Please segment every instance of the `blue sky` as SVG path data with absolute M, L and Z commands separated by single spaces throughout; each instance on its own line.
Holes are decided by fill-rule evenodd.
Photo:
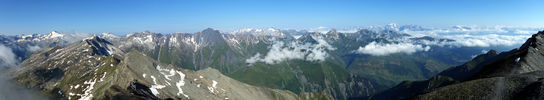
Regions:
M 209 0 L 130 0 L 125 1 L 117 0 L 35 0 L 0 0 L 0 34 L 45 33 L 54 30 L 64 32 L 73 32 L 94 33 L 111 32 L 121 34 L 147 30 L 164 33 L 181 32 L 196 32 L 209 27 L 222 30 L 230 30 L 249 27 L 257 28 L 274 27 L 282 29 L 304 29 L 322 26 L 336 28 L 375 25 L 384 25 L 390 23 L 433 26 L 470 25 L 508 25 L 519 26 L 544 25 L 544 0 L 333 0 L 329 1 L 311 0 L 294 0 L 278 1 L 250 0 L 246 1 L 236 0 L 223 0 L 219 1 Z

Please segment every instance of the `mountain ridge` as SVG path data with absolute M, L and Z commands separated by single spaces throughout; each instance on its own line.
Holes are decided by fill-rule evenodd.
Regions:
M 410 82 L 408 81 L 400 84 L 393 88 L 369 98 L 370 99 L 422 99 L 426 100 L 431 99 L 444 99 L 448 98 L 463 99 L 518 99 L 522 98 L 527 99 L 540 99 L 544 98 L 543 91 L 539 90 L 542 85 L 541 83 L 542 75 L 544 69 L 540 68 L 541 64 L 540 58 L 544 57 L 543 52 L 538 50 L 542 47 L 544 31 L 539 31 L 526 41 L 521 47 L 510 51 L 499 53 L 493 50 L 491 50 L 487 53 L 478 56 L 471 61 L 461 66 L 451 68 L 442 72 L 430 79 L 423 81 Z M 531 91 L 531 94 L 523 94 L 528 92 Z

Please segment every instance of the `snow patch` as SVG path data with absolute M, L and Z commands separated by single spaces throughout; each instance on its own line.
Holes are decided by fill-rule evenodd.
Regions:
M 207 87 L 208 89 L 211 93 L 215 93 L 214 90 L 215 89 L 211 87 Z
M 215 91 L 214 91 L 216 88 L 216 84 L 217 86 L 218 82 L 214 80 L 212 80 L 212 87 L 207 87 L 208 89 L 211 93 L 215 93 Z
M 108 72 L 104 72 L 103 76 L 101 77 L 99 82 L 105 81 L 102 79 L 104 79 L 107 73 Z
M 189 98 L 188 95 L 184 94 L 182 88 L 180 87 L 184 86 L 185 82 L 184 83 L 185 74 L 181 73 L 183 72 L 177 71 L 175 72 L 179 75 L 180 79 L 177 83 L 176 81 L 176 87 L 178 88 L 179 92 L 177 93 L 178 97 L 180 94 L 185 96 L 185 97 Z
M 167 86 L 157 84 L 156 78 L 153 76 L 149 76 L 152 78 L 154 85 L 151 86 L 153 87 L 149 88 L 154 95 L 157 96 L 159 95 L 157 94 L 161 94 L 158 92 L 158 89 L 161 89 Z
M 214 80 L 212 80 L 212 87 L 215 88 L 217 87 L 215 86 L 219 83 Z
M 159 96 L 157 95 L 160 94 L 158 90 L 156 89 L 161 89 L 167 86 L 161 85 L 152 85 L 152 87 L 148 89 L 150 89 L 153 95 L 154 94 L 155 96 Z
M 91 100 L 93 96 L 92 93 L 93 88 L 94 90 L 94 86 L 97 80 L 96 79 L 92 79 L 92 81 L 90 80 L 84 82 L 84 84 L 90 85 L 84 89 L 84 94 L 82 95 L 81 96 L 80 100 Z

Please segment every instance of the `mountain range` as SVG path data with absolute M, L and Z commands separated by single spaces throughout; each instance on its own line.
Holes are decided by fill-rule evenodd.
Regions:
M 53 98 L 78 99 L 319 99 L 436 99 L 453 97 L 470 98 L 470 94 L 462 94 L 472 89 L 494 88 L 472 95 L 484 99 L 498 94 L 505 95 L 500 98 L 520 98 L 522 91 L 533 93 L 538 90 L 524 89 L 529 86 L 538 87 L 538 74 L 541 65 L 539 59 L 543 55 L 538 52 L 543 32 L 536 33 L 518 49 L 502 53 L 485 47 L 460 47 L 459 44 L 465 42 L 445 37 L 421 36 L 407 31 L 426 31 L 431 29 L 413 25 L 403 26 L 390 25 L 383 29 L 363 29 L 350 33 L 331 30 L 325 33 L 304 31 L 269 29 L 242 29 L 227 33 L 209 28 L 197 33 L 183 33 L 163 34 L 146 31 L 119 36 L 109 33 L 93 35 L 87 34 L 64 34 L 54 31 L 46 35 L 35 34 L 31 35 L 0 36 L 0 41 L 3 45 L 12 49 L 19 67 L 3 66 L 17 84 L 30 88 L 35 88 Z M 490 87 L 476 87 L 490 84 L 495 82 L 500 86 Z M 470 57 L 487 49 L 486 54 Z M 448 93 L 453 89 L 461 94 Z M 530 98 L 539 98 L 539 95 L 529 95 Z M 505 51 L 507 47 L 498 49 Z

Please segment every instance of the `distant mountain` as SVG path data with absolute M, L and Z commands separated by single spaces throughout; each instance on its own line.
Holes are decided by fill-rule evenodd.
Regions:
M 500 54 L 492 50 L 485 54 L 480 55 L 463 65 L 448 69 L 428 80 L 422 81 L 407 81 L 400 84 L 395 87 L 384 92 L 380 93 L 370 98 L 374 99 L 444 99 L 448 98 L 465 99 L 540 99 L 544 98 L 541 91 L 543 74 L 544 69 L 541 67 L 543 66 L 542 59 L 544 56 L 540 50 L 544 48 L 542 45 L 544 42 L 544 31 L 540 31 L 527 40 L 521 47 L 507 52 L 500 53 Z
M 472 55 L 479 54 L 486 48 L 476 47 L 462 47 L 454 46 L 458 41 L 453 39 L 409 34 L 399 30 L 384 30 L 362 29 L 355 32 L 349 32 L 333 30 L 324 33 L 292 30 L 281 30 L 273 28 L 263 29 L 251 29 L 241 30 L 230 33 L 221 33 L 220 31 L 209 28 L 200 32 L 192 33 L 181 33 L 163 34 L 146 31 L 119 36 L 109 33 L 97 34 L 86 39 L 80 38 L 83 42 L 65 40 L 72 34 L 62 34 L 55 32 L 45 35 L 21 36 L 0 36 L 8 46 L 23 47 L 37 43 L 43 44 L 42 48 L 48 48 L 43 51 L 34 51 L 43 56 L 29 57 L 35 52 L 25 52 L 19 53 L 28 56 L 19 58 L 24 66 L 45 67 L 40 64 L 55 67 L 65 71 L 65 68 L 79 67 L 87 69 L 94 67 L 86 64 L 109 63 L 105 59 L 116 59 L 114 65 L 121 63 L 127 58 L 127 52 L 138 52 L 151 59 L 155 63 L 175 66 L 171 68 L 185 69 L 189 72 L 196 72 L 209 69 L 216 69 L 222 74 L 235 80 L 254 86 L 289 91 L 299 95 L 316 93 L 326 97 L 330 96 L 336 99 L 345 99 L 369 97 L 394 86 L 405 80 L 422 80 L 430 78 L 453 65 L 458 65 L 470 60 Z M 32 87 L 48 87 L 43 90 L 55 89 L 44 85 L 51 80 L 55 81 L 56 77 L 48 77 L 36 82 L 28 80 L 22 83 Z M 59 71 L 54 74 L 92 73 L 87 70 L 68 72 Z M 58 66 L 62 63 L 67 63 L 65 59 L 78 60 L 79 65 L 70 65 L 77 61 L 70 61 L 71 64 Z M 414 26 L 406 27 L 401 30 L 415 30 L 422 27 Z M 82 55 L 91 55 L 90 59 L 81 59 Z M 390 25 L 390 28 L 401 29 L 401 26 Z M 175 96 L 168 95 L 158 98 L 174 98 Z M 38 37 L 44 40 L 31 42 Z M 66 92 L 66 87 L 60 87 L 61 91 Z M 65 55 L 60 57 L 55 57 L 51 55 Z M 141 83 L 151 88 L 150 84 Z M 30 50 L 28 47 L 20 50 Z M 370 50 L 363 53 L 360 50 Z M 30 75 L 24 77 L 39 77 Z M 58 54 L 62 51 L 67 54 Z M 39 61 L 43 63 L 32 62 L 30 61 Z M 372 54 L 378 52 L 382 55 Z M 48 72 L 42 72 L 48 74 L 53 74 Z M 74 37 L 69 39 L 79 39 Z M 87 45 L 91 47 L 81 47 Z M 99 72 L 96 76 L 101 76 Z M 88 80 L 92 78 L 83 78 Z
M 35 54 L 21 64 L 21 69 L 16 71 L 15 78 L 17 82 L 26 86 L 40 89 L 59 98 L 70 99 L 313 99 L 333 99 L 326 94 L 314 94 L 306 93 L 296 94 L 292 92 L 253 86 L 239 82 L 221 74 L 219 71 L 209 68 L 198 71 L 187 70 L 171 65 L 160 63 L 137 51 L 132 50 L 126 54 L 115 47 L 109 42 L 97 36 L 93 36 L 75 44 L 63 48 L 57 47 Z
M 290 37 L 291 34 L 287 34 L 283 32 L 286 32 L 279 29 L 274 28 L 258 29 L 248 28 L 244 28 L 246 29 L 241 29 L 230 32 L 230 34 L 236 35 L 241 34 L 246 34 L 258 36 L 268 36 L 285 37 Z
M 298 38 L 267 35 L 254 35 L 259 33 L 251 33 L 237 34 L 224 34 L 212 29 L 208 29 L 192 34 L 188 33 L 160 34 L 148 32 L 134 33 L 114 40 L 117 47 L 124 51 L 129 51 L 133 49 L 140 51 L 150 57 L 163 63 L 172 64 L 188 69 L 199 70 L 211 67 L 217 69 L 224 74 L 240 81 L 254 85 L 293 91 L 296 93 L 303 92 L 316 92 L 325 91 L 340 99 L 353 97 L 368 96 L 392 86 L 405 79 L 423 79 L 428 78 L 451 65 L 466 61 L 457 59 L 469 59 L 468 55 L 481 50 L 474 49 L 466 54 L 455 55 L 463 58 L 457 58 L 452 55 L 451 50 L 446 47 L 438 47 L 432 51 L 437 53 L 430 55 L 424 52 L 420 52 L 415 54 L 392 54 L 395 56 L 371 56 L 353 53 L 353 51 L 372 42 L 385 43 L 401 43 L 408 39 L 412 38 L 412 36 L 404 33 L 388 30 L 381 31 L 361 30 L 355 33 L 343 33 L 332 30 L 326 33 L 308 32 Z M 300 54 L 305 52 L 312 56 L 315 53 L 327 53 L 323 60 L 315 61 L 308 60 L 309 55 L 303 55 L 305 59 L 298 59 L 280 58 L 276 60 L 281 62 L 273 64 L 258 62 L 254 64 L 247 64 L 246 60 L 251 58 L 258 54 L 262 54 L 264 58 L 271 50 L 271 45 L 278 45 L 278 43 L 283 43 L 282 50 L 299 49 L 309 51 L 301 51 Z M 318 45 L 326 43 L 332 46 L 334 50 L 323 49 L 323 51 L 317 48 L 313 51 L 312 48 L 299 48 L 299 46 L 305 47 L 305 45 Z M 437 39 L 430 37 L 412 40 L 413 41 L 441 41 L 446 39 Z M 387 71 L 390 73 L 382 73 L 368 74 L 374 71 Z M 377 62 L 390 61 L 391 64 L 381 64 Z M 261 72 L 264 70 L 276 70 L 271 72 Z M 396 67 L 376 67 L 378 66 L 398 66 Z M 432 60 L 436 58 L 441 58 L 446 60 Z M 404 66 L 394 64 L 396 63 L 404 63 Z M 442 58 L 444 56 L 453 56 L 451 58 Z M 298 51 L 283 51 L 286 52 L 300 52 Z M 444 54 L 438 52 L 451 52 Z M 360 87 L 364 89 L 358 89 L 354 87 Z M 449 40 L 446 42 L 451 42 L 455 40 Z M 317 65 L 321 68 L 316 69 Z M 271 75 L 275 78 L 270 79 Z M 400 74 L 394 71 L 400 71 Z
M 43 49 L 47 48 L 51 48 L 57 46 L 66 46 L 71 44 L 77 41 L 79 41 L 90 36 L 89 34 L 64 34 L 54 31 L 51 32 L 47 34 L 40 34 L 22 35 L 8 36 L 4 35 L 0 35 L 0 43 L 5 46 L 10 48 L 12 50 L 18 61 L 22 61 L 26 59 L 31 56 L 31 54 L 35 53 Z
M 424 27 L 425 26 L 413 25 L 409 25 L 411 24 L 405 25 L 400 25 L 395 23 L 391 23 L 391 24 L 384 25 L 370 26 L 366 28 L 363 29 L 367 29 L 377 31 L 389 30 L 390 31 L 423 31 L 432 30 L 432 28 Z

